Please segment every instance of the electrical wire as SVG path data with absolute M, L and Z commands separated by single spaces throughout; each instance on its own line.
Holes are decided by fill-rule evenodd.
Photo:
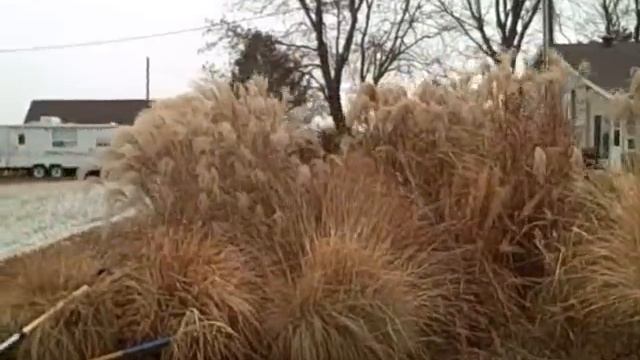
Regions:
M 23 48 L 16 48 L 0 49 L 0 54 L 19 53 L 68 49 L 95 46 L 97 46 L 135 41 L 164 37 L 205 30 L 212 29 L 222 26 L 224 24 L 213 24 L 202 26 L 151 34 L 125 37 L 110 39 L 73 43 L 27 47 Z M 260 20 L 279 15 L 284 15 L 295 11 L 299 9 L 293 9 L 283 12 L 275 12 L 241 19 L 233 21 L 228 21 L 228 23 L 235 24 L 251 21 Z
M 125 37 L 106 40 L 102 40 L 74 43 L 51 45 L 37 46 L 24 48 L 0 49 L 0 54 L 13 53 L 30 52 L 52 50 L 56 50 L 76 48 L 83 47 L 96 46 L 127 42 L 176 35 L 190 32 L 201 31 L 209 28 L 207 25 L 198 27 L 166 32 L 135 36 Z

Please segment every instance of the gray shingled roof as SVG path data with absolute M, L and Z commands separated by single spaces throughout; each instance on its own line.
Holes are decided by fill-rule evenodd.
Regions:
M 52 116 L 59 117 L 64 123 L 91 124 L 100 124 L 115 123 L 123 125 L 132 125 L 139 112 L 144 109 L 150 106 L 151 102 L 146 100 L 136 100 L 35 100 L 31 102 L 29 109 L 25 118 L 25 123 L 39 121 L 42 116 Z
M 608 47 L 599 42 L 593 42 L 584 44 L 557 44 L 552 47 L 572 66 L 577 70 L 581 62 L 585 61 L 589 63 L 590 67 L 590 72 L 588 78 L 597 85 L 606 90 L 612 91 L 619 89 L 627 90 L 630 84 L 632 67 L 640 67 L 640 43 L 628 42 L 617 42 Z

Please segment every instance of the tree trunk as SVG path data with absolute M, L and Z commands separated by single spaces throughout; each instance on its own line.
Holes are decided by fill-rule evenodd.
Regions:
M 341 102 L 340 87 L 337 85 L 332 84 L 331 86 L 327 88 L 327 100 L 329 104 L 329 110 L 337 131 L 340 134 L 344 134 L 348 132 L 346 121 L 346 119 Z

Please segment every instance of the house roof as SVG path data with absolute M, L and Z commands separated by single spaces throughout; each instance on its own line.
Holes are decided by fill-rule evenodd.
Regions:
M 89 124 L 102 124 L 115 123 L 123 125 L 132 125 L 139 112 L 150 106 L 150 101 L 144 100 L 133 99 L 129 100 L 35 100 L 31 102 L 29 109 L 25 117 L 24 123 L 39 122 L 41 117 L 46 116 L 59 117 L 64 123 Z
M 633 67 L 640 67 L 640 43 L 630 42 L 618 42 L 614 43 L 610 46 L 606 46 L 600 42 L 592 42 L 583 44 L 556 44 L 552 47 L 563 57 L 565 61 L 575 69 L 579 67 L 582 62 L 587 62 L 590 67 L 590 71 L 588 75 L 588 79 L 605 90 L 612 91 L 621 89 L 626 90 L 629 88 L 631 77 L 631 71 Z

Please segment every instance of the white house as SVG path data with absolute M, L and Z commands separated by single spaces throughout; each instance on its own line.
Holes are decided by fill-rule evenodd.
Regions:
M 640 44 L 631 42 L 615 42 L 606 38 L 601 42 L 593 42 L 581 44 L 557 44 L 552 46 L 570 71 L 565 97 L 568 117 L 573 126 L 577 143 L 582 149 L 591 152 L 603 166 L 616 170 L 620 169 L 630 153 L 634 153 L 639 145 L 639 134 L 636 129 L 637 118 L 620 119 L 615 118 L 612 101 L 617 91 L 628 91 L 631 82 L 632 74 L 636 67 L 640 67 Z

